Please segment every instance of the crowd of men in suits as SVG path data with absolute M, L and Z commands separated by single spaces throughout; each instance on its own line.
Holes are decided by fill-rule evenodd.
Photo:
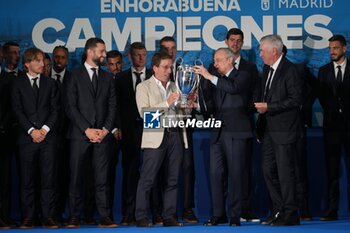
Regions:
M 203 65 L 194 66 L 194 72 L 202 76 L 196 93 L 189 96 L 189 104 L 185 109 L 178 104 L 179 92 L 174 83 L 176 68 L 176 41 L 168 35 L 160 40 L 160 49 L 152 56 L 151 69 L 146 68 L 147 50 L 142 42 L 133 42 L 127 52 L 131 64 L 130 68 L 123 70 L 122 54 L 115 50 L 107 52 L 104 41 L 99 38 L 91 38 L 86 41 L 82 65 L 71 72 L 67 70 L 69 59 L 68 49 L 63 46 L 54 47 L 52 58 L 37 48 L 28 48 L 22 55 L 23 71 L 19 69 L 20 45 L 12 41 L 4 44 L 0 51 L 0 145 L 0 229 L 16 228 L 17 224 L 11 217 L 11 201 L 12 159 L 16 161 L 20 185 L 20 198 L 22 218 L 20 228 L 29 229 L 40 223 L 44 228 L 79 228 L 81 223 L 95 225 L 95 211 L 99 216 L 99 228 L 117 227 L 112 213 L 115 193 L 115 178 L 118 155 L 122 151 L 122 219 L 120 224 L 126 226 L 135 224 L 140 227 L 149 227 L 153 224 L 167 226 L 182 226 L 177 214 L 177 197 L 180 171 L 184 186 L 183 222 L 198 223 L 194 210 L 195 176 L 192 139 L 193 129 L 173 128 L 164 128 L 160 130 L 147 130 L 143 128 L 143 110 L 161 108 L 169 115 L 185 114 L 194 116 L 199 113 L 206 119 L 212 117 L 221 121 L 221 127 L 212 129 L 210 148 L 210 179 L 212 215 L 203 225 L 210 226 L 229 223 L 230 226 L 240 226 L 242 221 L 259 221 L 251 206 L 252 200 L 251 180 L 253 144 L 255 139 L 262 145 L 262 168 L 271 201 L 271 214 L 261 224 L 276 226 L 300 225 L 300 220 L 312 220 L 308 205 L 306 131 L 311 125 L 311 108 L 317 96 L 324 111 L 324 138 L 328 193 L 328 208 L 321 220 L 336 220 L 339 204 L 339 167 L 341 150 L 343 145 L 348 158 L 350 154 L 350 66 L 345 56 L 347 40 L 341 35 L 334 35 L 329 40 L 329 52 L 332 61 L 319 69 L 317 80 L 304 64 L 294 64 L 286 58 L 287 50 L 279 35 L 267 35 L 260 39 L 260 55 L 264 62 L 263 72 L 260 76 L 256 65 L 244 59 L 241 55 L 244 38 L 243 32 L 237 28 L 232 28 L 227 33 L 225 40 L 227 47 L 215 50 L 212 63 L 207 70 Z M 63 217 L 67 208 L 69 215 L 67 220 Z M 259 120 L 254 122 L 256 112 Z M 152 218 L 149 222 L 150 211 Z

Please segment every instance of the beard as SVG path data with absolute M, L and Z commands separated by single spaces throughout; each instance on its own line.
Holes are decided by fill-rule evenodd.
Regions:
M 93 60 L 94 63 L 98 66 L 104 66 L 105 65 L 104 58 L 102 57 L 95 57 Z
M 343 58 L 344 56 L 344 54 L 340 54 L 336 56 L 332 56 L 331 54 L 331 59 L 333 62 L 337 62 Z

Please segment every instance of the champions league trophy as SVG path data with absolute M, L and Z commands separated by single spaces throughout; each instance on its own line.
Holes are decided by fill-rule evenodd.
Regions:
M 177 60 L 178 66 L 176 70 L 175 83 L 178 90 L 179 91 L 181 91 L 181 95 L 179 100 L 180 102 L 180 106 L 183 107 L 187 107 L 189 106 L 188 102 L 188 98 L 189 94 L 195 92 L 199 84 L 200 76 L 200 75 L 194 72 L 194 66 L 195 65 L 204 65 L 200 59 L 195 60 L 194 65 L 185 64 L 183 64 L 183 60 L 182 58 L 178 58 Z M 178 102 L 175 104 L 179 104 Z

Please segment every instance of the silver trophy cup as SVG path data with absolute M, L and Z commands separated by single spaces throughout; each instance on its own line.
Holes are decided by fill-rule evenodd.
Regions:
M 194 72 L 194 65 L 203 65 L 201 64 L 203 64 L 201 60 L 196 60 L 194 64 L 193 65 L 183 64 L 182 65 L 183 61 L 182 57 L 177 59 L 178 66 L 176 70 L 175 83 L 179 92 L 181 92 L 181 95 L 179 100 L 181 108 L 182 107 L 188 107 L 189 105 L 188 100 L 188 96 L 192 93 L 196 91 L 199 84 L 200 75 Z

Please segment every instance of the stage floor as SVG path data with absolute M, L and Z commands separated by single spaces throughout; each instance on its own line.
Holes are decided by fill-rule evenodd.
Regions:
M 188 224 L 183 227 L 166 227 L 158 226 L 147 228 L 139 228 L 135 226 L 123 227 L 119 227 L 111 229 L 103 229 L 96 227 L 92 227 L 82 226 L 78 229 L 67 229 L 63 228 L 51 230 L 40 228 L 36 228 L 24 231 L 28 233 L 39 232 L 46 232 L 50 231 L 60 233 L 58 232 L 85 233 L 100 232 L 109 233 L 113 232 L 126 233 L 142 233 L 146 232 L 153 233 L 159 233 L 163 232 L 172 233 L 177 233 L 181 230 L 181 233 L 188 233 L 209 232 L 218 233 L 233 232 L 256 233 L 256 232 L 263 233 L 287 232 L 288 233 L 299 233 L 303 232 L 312 233 L 350 233 L 350 218 L 342 218 L 341 220 L 330 222 L 322 222 L 317 220 L 305 222 L 302 222 L 300 226 L 284 227 L 280 227 L 264 226 L 257 223 L 242 223 L 242 227 L 230 227 L 227 225 L 222 225 L 214 227 L 205 227 L 200 224 L 192 225 Z M 10 232 L 24 232 L 22 229 L 11 229 Z

